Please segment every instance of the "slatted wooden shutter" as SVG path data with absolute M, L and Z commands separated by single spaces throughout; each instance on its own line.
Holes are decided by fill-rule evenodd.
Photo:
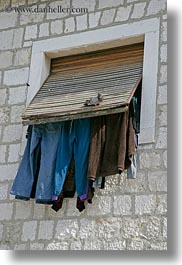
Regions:
M 24 124 L 32 124 L 59 121 L 104 115 L 126 111 L 128 105 L 138 85 L 141 80 L 143 63 L 143 55 L 144 45 L 141 43 L 117 48 L 84 54 L 57 58 L 51 60 L 51 70 L 50 75 L 45 82 L 26 110 L 22 118 Z M 98 95 L 98 92 L 102 94 L 104 99 L 99 106 L 84 106 L 85 101 Z

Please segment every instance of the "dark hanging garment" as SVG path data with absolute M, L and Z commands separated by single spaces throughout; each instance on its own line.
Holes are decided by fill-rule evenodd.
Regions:
M 132 112 L 129 107 L 129 110 L 125 112 L 121 113 L 104 116 L 95 118 L 92 129 L 92 135 L 90 148 L 88 178 L 94 180 L 100 176 L 104 177 L 116 174 L 122 172 L 130 166 L 131 162 L 131 157 L 135 152 L 134 130 L 133 127 Z
M 105 116 L 98 116 L 100 117 L 92 118 L 91 123 L 91 141 L 89 154 L 89 158 L 88 175 L 89 179 L 95 181 L 97 175 L 98 176 L 100 173 L 100 169 L 102 161 L 103 154 L 106 138 L 106 134 L 105 136 L 106 131 L 105 126 L 106 128 Z

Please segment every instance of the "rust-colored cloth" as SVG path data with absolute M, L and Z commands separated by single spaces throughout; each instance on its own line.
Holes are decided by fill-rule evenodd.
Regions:
M 102 161 L 101 161 L 103 154 L 106 138 L 106 134 L 105 136 L 106 131 L 105 126 L 106 128 L 106 120 L 105 122 L 106 116 L 99 116 L 95 118 L 92 118 L 91 123 L 91 141 L 89 154 L 89 158 L 88 173 L 89 179 L 95 181 L 96 177 L 96 176 L 100 174 L 100 169 Z
M 132 112 L 131 107 L 128 111 L 121 113 L 104 116 L 95 118 L 92 123 L 91 132 L 92 137 L 91 139 L 89 159 L 88 172 L 88 179 L 95 180 L 99 176 L 105 177 L 111 175 L 116 174 L 123 171 L 129 167 L 131 163 L 131 157 L 135 152 L 134 132 L 132 120 Z

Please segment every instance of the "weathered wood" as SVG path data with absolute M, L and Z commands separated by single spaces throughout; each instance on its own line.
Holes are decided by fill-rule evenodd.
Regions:
M 129 106 L 126 106 L 124 107 L 109 109 L 98 111 L 83 113 L 78 114 L 77 116 L 73 114 L 67 114 L 64 116 L 56 116 L 52 117 L 50 116 L 43 118 L 36 117 L 31 120 L 32 119 L 27 119 L 23 120 L 23 125 L 38 124 L 44 124 L 50 122 L 56 122 L 70 120 L 78 119 L 95 117 L 104 115 L 108 115 L 116 113 L 121 113 L 127 111 L 128 107 Z
M 23 124 L 31 124 L 51 122 L 104 115 L 126 111 L 128 105 L 137 87 L 141 80 L 143 63 L 143 43 L 141 44 L 137 44 L 91 53 L 64 57 L 60 58 L 52 59 L 51 66 L 51 71 L 50 75 L 47 79 L 22 116 Z M 85 101 L 98 95 L 99 92 L 103 95 L 103 102 L 101 102 L 99 106 L 84 106 Z

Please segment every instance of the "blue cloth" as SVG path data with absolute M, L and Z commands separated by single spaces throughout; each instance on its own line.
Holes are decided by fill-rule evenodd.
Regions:
M 55 186 L 54 195 L 52 198 L 53 200 L 57 200 L 58 196 L 62 190 L 63 186 L 69 166 L 71 161 L 72 155 L 74 155 L 75 163 L 75 177 L 76 189 L 77 193 L 81 200 L 87 200 L 88 184 L 87 172 L 88 168 L 88 159 L 90 143 L 90 128 L 91 120 L 88 118 L 84 119 L 80 119 L 71 121 L 67 121 L 63 122 L 61 135 L 58 149 L 56 165 L 55 180 Z
M 14 181 L 10 192 L 11 194 L 23 197 L 30 198 L 32 193 L 32 189 L 36 180 L 35 195 L 35 199 L 41 203 L 41 200 L 46 201 L 52 200 L 54 180 L 55 169 L 57 150 L 58 145 L 60 138 L 62 125 L 61 121 L 57 123 L 49 123 L 42 125 L 36 125 L 32 126 L 32 130 L 28 134 L 27 144 L 16 176 Z M 38 152 L 41 151 L 41 157 L 39 162 L 38 160 Z M 39 171 L 37 172 L 38 161 L 40 164 Z M 37 179 L 35 179 L 37 173 Z

